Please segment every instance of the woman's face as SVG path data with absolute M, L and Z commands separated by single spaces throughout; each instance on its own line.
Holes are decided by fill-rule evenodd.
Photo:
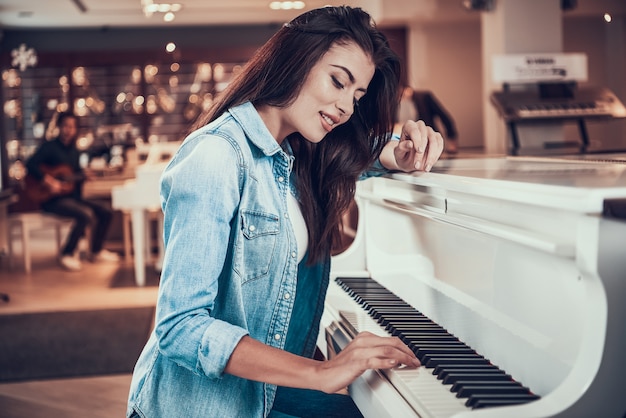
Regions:
M 284 109 L 281 126 L 281 132 L 287 134 L 277 137 L 279 140 L 294 132 L 298 132 L 306 139 L 315 143 L 319 142 L 334 128 L 346 122 L 354 112 L 356 102 L 364 96 L 375 71 L 375 67 L 369 56 L 365 54 L 361 48 L 352 42 L 347 44 L 334 44 L 311 69 L 297 98 L 288 108 Z

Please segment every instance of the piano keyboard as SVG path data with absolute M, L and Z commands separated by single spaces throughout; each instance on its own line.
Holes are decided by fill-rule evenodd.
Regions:
M 372 279 L 361 277 L 339 277 L 334 280 L 359 306 L 362 312 L 340 311 L 341 324 L 352 337 L 363 330 L 385 336 L 396 336 L 412 349 L 422 364 L 421 368 L 398 368 L 382 372 L 420 416 L 449 417 L 459 412 L 471 409 L 523 404 L 540 398 L 489 361 L 396 295 Z
M 611 109 L 604 106 L 600 103 L 590 102 L 572 103 L 565 102 L 561 103 L 532 103 L 521 105 L 515 109 L 516 115 L 521 118 L 560 117 L 585 116 L 612 116 Z

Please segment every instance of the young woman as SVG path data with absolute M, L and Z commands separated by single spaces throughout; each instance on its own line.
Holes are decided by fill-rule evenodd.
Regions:
M 312 360 L 329 277 L 331 245 L 339 235 L 341 218 L 352 199 L 358 178 L 387 170 L 429 170 L 443 151 L 443 137 L 421 122 L 407 122 L 399 141 L 390 141 L 398 95 L 399 60 L 364 10 L 347 7 L 326 7 L 304 13 L 280 29 L 253 58 L 186 139 L 162 176 L 161 190 L 166 249 L 156 314 L 156 327 L 138 361 L 131 386 L 127 415 L 146 418 L 173 417 L 302 417 L 361 416 L 348 396 L 335 394 L 368 369 L 420 365 L 412 352 L 397 339 L 362 333 L 337 356 L 327 361 Z

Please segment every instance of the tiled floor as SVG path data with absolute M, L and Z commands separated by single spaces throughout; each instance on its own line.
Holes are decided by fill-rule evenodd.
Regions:
M 109 282 L 119 266 L 114 263 L 95 264 L 84 262 L 82 272 L 66 272 L 56 264 L 54 237 L 51 233 L 42 233 L 33 240 L 33 270 L 31 274 L 25 274 L 17 258 L 11 269 L 6 256 L 0 257 L 0 293 L 7 293 L 10 298 L 9 302 L 0 302 L 0 315 L 27 312 L 42 312 L 73 309 L 79 310 L 88 309 L 145 306 L 155 306 L 157 287 L 139 287 L 109 288 Z M 124 416 L 130 376 L 125 374 L 72 379 L 50 380 L 0 384 L 0 415 L 4 418 L 75 418 L 86 416 L 108 418 Z

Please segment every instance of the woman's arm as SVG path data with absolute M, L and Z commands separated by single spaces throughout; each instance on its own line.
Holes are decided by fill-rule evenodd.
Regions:
M 417 368 L 420 364 L 413 352 L 396 337 L 380 337 L 368 332 L 362 332 L 335 357 L 327 361 L 320 361 L 298 356 L 276 348 L 268 346 L 247 336 L 243 337 L 233 352 L 225 368 L 224 372 L 251 380 L 260 381 L 281 386 L 319 390 L 328 393 L 333 393 L 348 385 L 368 369 L 387 369 L 400 365 Z

